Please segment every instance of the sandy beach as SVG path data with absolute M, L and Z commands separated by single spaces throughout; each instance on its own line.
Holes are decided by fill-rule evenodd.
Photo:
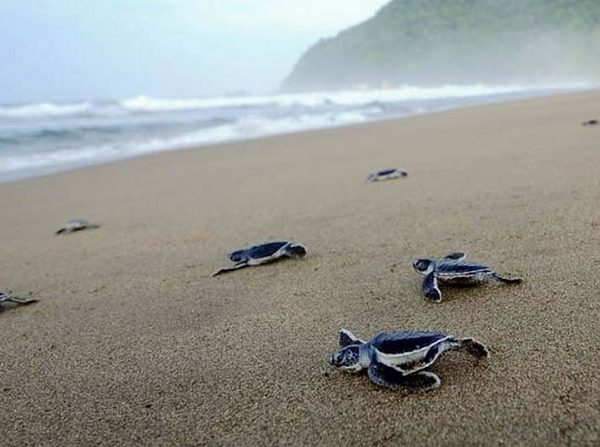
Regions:
M 598 445 L 600 441 L 600 348 L 597 342 L 600 311 L 600 126 L 581 127 L 581 121 L 600 116 L 600 91 L 595 91 L 471 108 L 344 128 L 293 134 L 199 149 L 165 153 L 44 177 L 0 185 L 0 289 L 39 299 L 35 305 L 0 312 L 0 442 L 3 446 L 160 445 L 518 445 Z M 367 378 L 336 371 L 326 363 L 344 326 L 365 339 L 381 330 L 428 329 L 477 338 L 491 347 L 491 360 L 478 364 L 468 355 L 450 352 L 432 368 L 442 379 L 442 387 L 429 393 L 394 392 L 374 386 Z M 474 259 L 526 280 L 521 286 L 491 285 L 468 289 L 445 289 L 445 302 L 433 305 L 422 297 L 420 276 L 410 266 L 415 257 L 442 256 L 451 251 L 465 251 Z M 308 258 L 247 269 L 212 279 L 211 274 L 226 264 L 228 251 L 268 240 L 291 239 L 308 246 Z M 103 224 L 101 228 L 58 238 L 53 232 L 74 216 Z M 396 166 L 410 172 L 408 178 L 374 184 L 364 182 L 370 171 Z

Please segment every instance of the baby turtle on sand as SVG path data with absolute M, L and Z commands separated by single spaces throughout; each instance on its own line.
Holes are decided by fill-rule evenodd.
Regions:
M 396 169 L 390 169 L 386 170 L 383 170 L 370 174 L 367 179 L 368 182 L 373 182 L 393 179 L 402 177 L 406 177 L 408 174 L 407 172 Z
M 584 126 L 589 126 L 596 125 L 600 122 L 596 119 L 592 119 L 585 121 L 581 124 Z
M 32 299 L 26 299 L 17 297 L 13 295 L 9 292 L 1 292 L 0 290 L 0 304 L 4 303 L 5 302 L 10 302 L 19 305 L 26 305 L 35 303 L 38 300 Z
M 287 241 L 278 241 L 266 243 L 235 251 L 229 255 L 230 261 L 237 263 L 233 266 L 224 268 L 213 274 L 213 276 L 247 267 L 270 263 L 283 258 L 302 258 L 308 253 L 304 246 Z
M 63 234 L 67 234 L 88 229 L 93 229 L 100 228 L 100 225 L 90 223 L 84 220 L 75 219 L 70 220 L 61 228 L 55 233 L 56 235 Z
M 438 286 L 438 281 L 445 283 L 459 285 L 470 285 L 479 283 L 488 280 L 497 280 L 505 283 L 516 284 L 521 283 L 523 279 L 517 278 L 510 278 L 501 276 L 489 267 L 470 261 L 466 260 L 466 254 L 459 252 L 457 253 L 452 253 L 443 258 L 438 260 L 425 258 L 416 260 L 413 265 L 416 271 L 424 275 L 423 288 L 426 297 L 436 302 L 442 302 L 442 293 Z
M 424 370 L 429 367 L 447 350 L 463 350 L 478 358 L 490 357 L 487 348 L 479 342 L 471 338 L 458 339 L 444 333 L 436 332 L 407 331 L 380 333 L 368 341 L 363 341 L 344 328 L 340 331 L 339 349 L 330 358 L 330 364 L 340 369 L 352 372 L 357 372 L 367 369 L 370 380 L 377 385 L 395 389 L 402 387 L 419 388 L 427 390 L 439 387 L 441 383 L 440 379 L 436 374 Z

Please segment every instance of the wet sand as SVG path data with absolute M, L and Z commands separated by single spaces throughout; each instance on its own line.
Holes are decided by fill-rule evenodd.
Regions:
M 600 92 L 596 91 L 466 109 L 358 126 L 288 135 L 194 150 L 165 153 L 0 186 L 0 288 L 39 299 L 38 304 L 0 312 L 0 443 L 5 446 L 42 445 L 440 445 L 597 445 L 600 441 L 600 348 L 598 344 L 600 301 L 600 126 L 581 127 L 583 120 L 600 117 Z M 381 330 L 429 329 L 478 338 L 492 349 L 490 361 L 478 364 L 466 354 L 449 353 L 432 369 L 442 377 L 442 387 L 429 393 L 394 392 L 376 387 L 365 377 L 335 371 L 326 363 L 342 326 L 365 338 Z M 435 305 L 424 300 L 411 261 L 420 256 L 442 256 L 451 251 L 466 251 L 474 259 L 526 280 L 521 286 L 491 285 L 468 289 L 445 289 L 445 302 Z M 254 243 L 289 238 L 308 246 L 308 258 L 237 271 L 215 279 L 210 275 L 227 263 L 227 251 Z M 52 233 L 73 216 L 101 223 L 100 229 L 59 237 Z M 410 172 L 407 178 L 374 184 L 364 182 L 370 171 L 396 166 Z

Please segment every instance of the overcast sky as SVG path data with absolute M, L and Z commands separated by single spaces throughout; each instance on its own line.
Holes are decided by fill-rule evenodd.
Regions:
M 389 0 L 0 0 L 0 103 L 125 97 L 143 94 L 164 97 L 187 97 L 218 94 L 230 91 L 274 91 L 305 49 L 320 38 L 330 36 L 371 16 Z

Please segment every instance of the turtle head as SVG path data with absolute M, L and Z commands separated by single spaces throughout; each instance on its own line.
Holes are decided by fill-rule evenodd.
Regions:
M 361 345 L 351 345 L 340 349 L 333 354 L 330 358 L 329 363 L 333 366 L 343 370 L 355 372 L 362 370 L 364 366 L 361 364 L 360 357 L 360 353 Z
M 306 256 L 307 252 L 306 248 L 303 246 L 299 244 L 290 244 L 287 250 L 290 255 L 293 256 L 298 257 L 302 257 Z
M 434 267 L 435 263 L 434 259 L 422 258 L 413 262 L 413 266 L 416 271 L 422 274 L 425 274 L 429 273 Z

